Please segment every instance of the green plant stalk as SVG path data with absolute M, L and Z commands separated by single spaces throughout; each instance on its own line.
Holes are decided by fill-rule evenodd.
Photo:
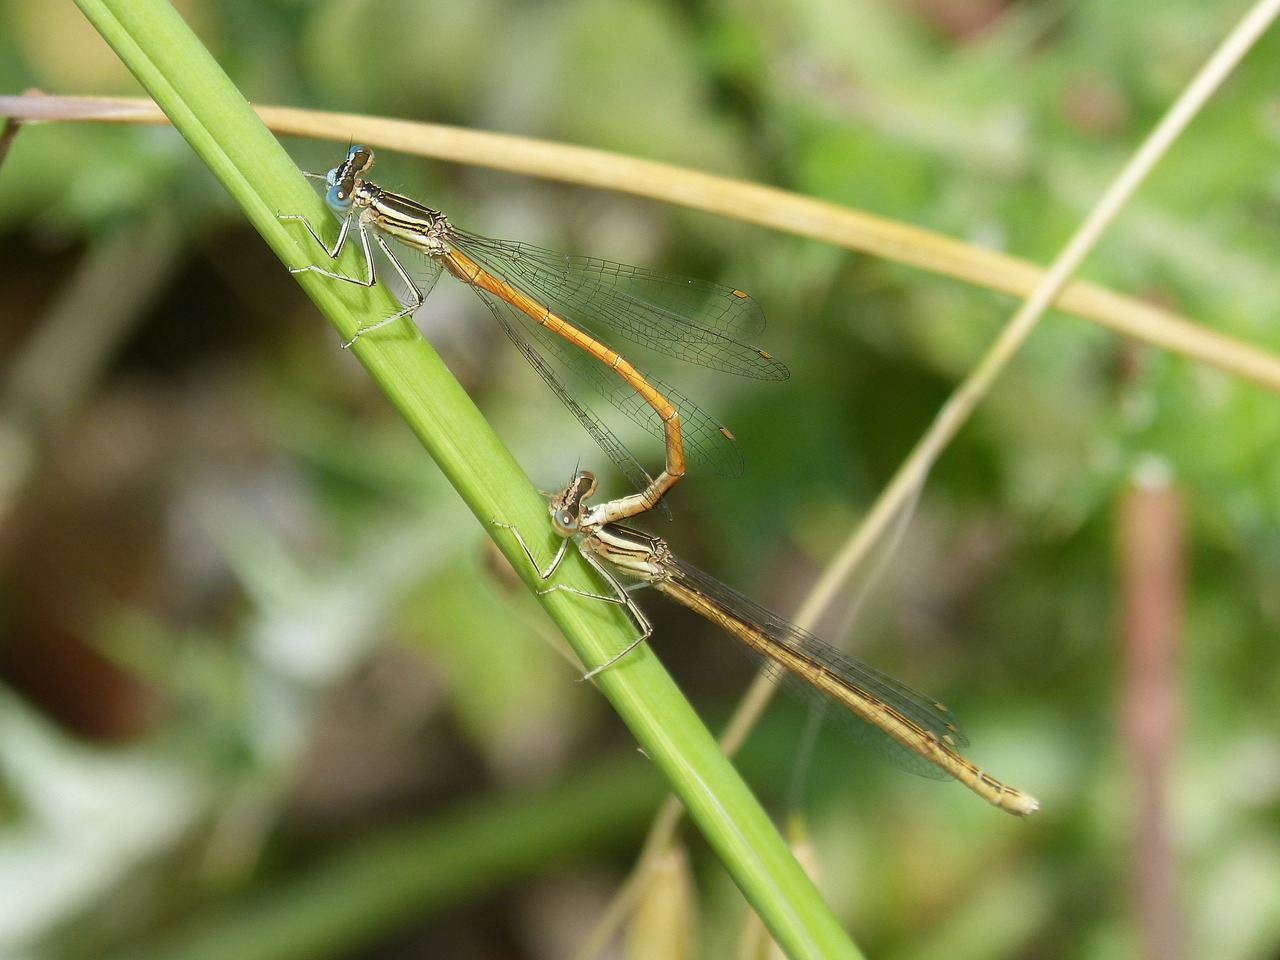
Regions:
M 646 645 L 597 677 L 597 683 L 666 778 L 780 946 L 792 957 L 855 957 L 860 956 L 786 846 L 785 842 Z M 300 224 L 280 222 L 279 212 L 300 213 L 316 225 L 333 223 L 318 196 L 178 14 L 161 0 L 77 0 L 79 6 L 226 188 L 279 257 L 289 268 L 312 264 L 321 254 Z M 406 322 L 357 341 L 352 350 L 404 417 L 476 517 L 494 534 L 493 519 L 517 524 L 535 550 L 542 544 L 548 556 L 556 544 L 543 501 L 440 359 L 411 324 Z M 621 608 L 557 591 L 539 598 L 585 664 L 602 663 L 636 634 Z M 389 316 L 398 306 L 383 286 L 369 289 L 304 272 L 298 281 L 346 340 L 366 318 Z M 594 593 L 605 589 L 576 552 L 571 550 L 558 581 Z M 498 532 L 496 543 L 532 588 L 539 584 L 512 536 Z M 355 250 L 348 250 L 335 269 L 361 276 Z

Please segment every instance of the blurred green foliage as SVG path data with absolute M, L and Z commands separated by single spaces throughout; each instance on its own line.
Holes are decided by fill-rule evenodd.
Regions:
M 290 947 L 263 922 L 259 939 L 185 939 L 185 921 L 222 905 L 306 895 L 303 881 L 406 817 L 431 825 L 533 785 L 566 785 L 627 743 L 596 696 L 543 644 L 541 614 L 482 563 L 482 536 L 358 368 L 176 135 L 166 128 L 67 125 L 24 128 L 0 171 L 0 332 L 7 362 L 16 363 L 84 262 L 134 224 L 164 222 L 174 230 L 137 259 L 169 264 L 78 403 L 41 427 L 28 481 L 7 503 L 3 605 L 5 631 L 0 953 L 98 957 L 172 931 L 171 956 L 235 956 L 562 955 L 574 944 L 564 914 L 592 910 L 611 893 L 645 820 L 636 814 L 564 846 L 455 914 L 425 916 L 409 942 L 413 908 L 351 917 L 332 943 Z M 1158 463 L 1181 494 L 1186 567 L 1170 821 L 1188 956 L 1273 957 L 1280 942 L 1280 651 L 1280 399 L 1259 387 L 1054 313 L 944 457 L 851 640 L 859 655 L 948 703 L 966 722 L 976 761 L 1041 797 L 1045 810 L 1023 824 L 1002 817 L 959 789 L 911 778 L 839 742 L 822 740 L 805 796 L 832 906 L 874 956 L 1140 956 L 1133 910 L 1135 776 L 1121 737 L 1118 506 L 1140 469 Z M 855 0 L 257 3 L 192 1 L 182 11 L 250 100 L 445 122 L 563 140 L 759 180 L 1047 262 L 1245 5 L 1166 2 L 900 4 Z M 736 383 L 697 370 L 670 374 L 735 429 L 749 468 L 732 483 L 691 474 L 672 498 L 677 522 L 660 531 L 701 566 L 787 612 L 1013 309 L 1007 298 L 806 241 L 636 200 L 382 153 L 377 179 L 440 207 L 469 229 L 729 282 L 753 292 L 771 319 L 762 343 L 791 366 L 787 384 Z M 1214 329 L 1280 352 L 1276 310 L 1280 38 L 1272 30 L 1155 173 L 1083 270 L 1089 279 L 1162 302 Z M 443 282 L 419 319 L 538 484 L 550 489 L 601 457 L 508 347 L 472 294 Z M 137 88 L 71 7 L 0 3 L 0 88 L 135 94 Z M 657 625 L 656 647 L 709 718 L 723 717 L 747 673 L 712 630 L 642 596 Z M 763 795 L 780 805 L 799 728 L 796 707 L 779 703 L 742 761 Z M 704 857 L 707 956 L 727 956 L 739 910 Z M 346 145 L 295 141 L 289 147 L 309 171 L 332 167 Z M 509 815 L 492 822 L 492 858 L 515 849 L 531 825 Z M 30 412 L 6 392 L 7 430 Z M 100 298 L 109 304 L 133 282 L 127 271 Z M 372 901 L 395 882 L 363 875 Z

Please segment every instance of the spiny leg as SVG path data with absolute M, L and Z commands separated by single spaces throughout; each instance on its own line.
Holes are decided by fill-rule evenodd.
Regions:
M 589 564 L 614 588 L 613 595 L 598 594 L 565 584 L 557 584 L 538 591 L 540 595 L 561 591 L 591 599 L 624 606 L 640 631 L 640 635 L 619 652 L 604 663 L 588 671 L 579 680 L 587 680 L 612 666 L 633 649 L 650 638 L 653 631 L 651 624 L 641 609 L 635 603 L 628 592 L 597 558 L 585 551 L 579 551 Z M 537 560 L 516 526 L 495 519 L 490 522 L 495 526 L 509 530 L 512 534 L 541 580 L 546 581 L 552 576 L 563 560 L 570 542 L 567 538 L 563 540 L 545 571 L 539 568 Z
M 359 327 L 351 339 L 342 344 L 343 348 L 348 348 L 358 339 L 365 334 L 380 328 L 403 317 L 411 315 L 421 306 L 425 298 L 421 289 L 411 277 L 401 262 L 392 252 L 381 236 L 375 238 L 376 242 L 404 285 L 410 296 L 411 302 L 404 305 L 401 310 L 373 324 Z M 369 245 L 367 230 L 361 228 L 360 233 L 361 241 L 370 275 L 374 276 L 373 258 Z

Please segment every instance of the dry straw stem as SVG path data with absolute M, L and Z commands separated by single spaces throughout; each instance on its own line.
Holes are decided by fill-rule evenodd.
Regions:
M 938 273 L 1021 298 L 1029 297 L 1044 278 L 1045 269 L 1010 255 L 972 246 L 939 234 L 783 190 L 609 152 L 496 133 L 384 118 L 266 106 L 254 108 L 274 132 L 369 145 L 418 155 L 643 196 L 830 243 Z M 1200 325 L 1173 312 L 1093 284 L 1077 281 L 1068 284 L 1054 300 L 1053 306 L 1132 337 L 1175 351 L 1280 392 L 1280 357 Z M 168 119 L 146 99 L 44 96 L 0 97 L 0 114 L 28 121 L 77 121 L 165 123 Z
M 848 578 L 901 515 L 914 503 L 938 456 L 958 432 L 1045 313 L 1069 284 L 1069 279 L 1152 170 L 1280 12 L 1280 0 L 1259 0 L 1230 32 L 1126 164 L 984 356 L 952 394 L 845 545 L 827 567 L 797 616 L 802 625 L 827 608 Z M 1258 356 L 1275 365 L 1277 358 L 1257 350 Z

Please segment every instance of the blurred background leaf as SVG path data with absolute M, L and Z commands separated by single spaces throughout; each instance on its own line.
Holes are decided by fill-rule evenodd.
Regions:
M 4 358 L 0 754 L 0 946 L 9 956 L 101 956 L 163 941 L 165 956 L 565 956 L 630 864 L 647 810 L 630 775 L 578 788 L 630 744 L 600 700 L 544 642 L 541 612 L 491 571 L 478 530 L 393 411 L 178 136 L 167 128 L 52 125 L 25 128 L 0 171 L 0 336 Z M 820 741 L 805 804 L 831 904 L 872 956 L 1133 956 L 1140 947 L 1128 899 L 1136 793 L 1120 735 L 1116 506 L 1139 466 L 1157 458 L 1183 496 L 1188 575 L 1171 814 L 1188 956 L 1271 957 L 1280 945 L 1279 741 L 1280 400 L 1259 387 L 1054 314 L 941 461 L 888 574 L 848 640 L 860 656 L 948 703 L 964 720 L 979 763 L 1039 795 L 1046 809 L 1026 824 L 1003 819 L 959 788 L 912 778 L 832 738 Z M 194 1 L 182 12 L 252 101 L 401 116 L 571 141 L 775 184 L 1046 262 L 1245 5 L 798 0 L 648 4 L 613 0 L 270 4 Z M 381 153 L 377 177 L 475 230 L 730 283 L 753 292 L 771 319 L 762 343 L 792 368 L 787 384 L 740 383 L 694 370 L 678 380 L 735 430 L 749 466 L 736 482 L 690 474 L 672 498 L 678 523 L 661 530 L 685 556 L 787 613 L 1011 310 L 1008 298 L 810 242 L 637 199 Z M 1085 277 L 1157 301 L 1271 351 L 1280 351 L 1274 276 L 1280 193 L 1274 32 L 1194 124 L 1085 266 Z M 518 359 L 468 291 L 442 282 L 420 319 L 538 484 L 551 490 L 599 454 Z M 0 88 L 135 95 L 136 85 L 72 7 L 0 2 Z M 457 894 L 402 903 L 384 832 L 405 824 L 470 842 L 482 822 L 493 883 L 459 880 Z M 748 668 L 711 629 L 643 596 L 657 626 L 656 647 L 710 720 L 725 715 Z M 742 761 L 765 800 L 781 806 L 802 717 L 780 702 Z M 727 956 L 742 905 L 696 845 L 704 956 Z M 290 924 L 343 932 L 304 947 L 263 923 L 201 924 L 256 903 L 291 903 Z M 618 812 L 616 819 L 546 833 L 537 857 L 522 857 L 547 798 Z M 368 901 L 345 914 L 306 887 L 366 853 Z M 347 144 L 289 142 L 302 168 L 328 170 Z

